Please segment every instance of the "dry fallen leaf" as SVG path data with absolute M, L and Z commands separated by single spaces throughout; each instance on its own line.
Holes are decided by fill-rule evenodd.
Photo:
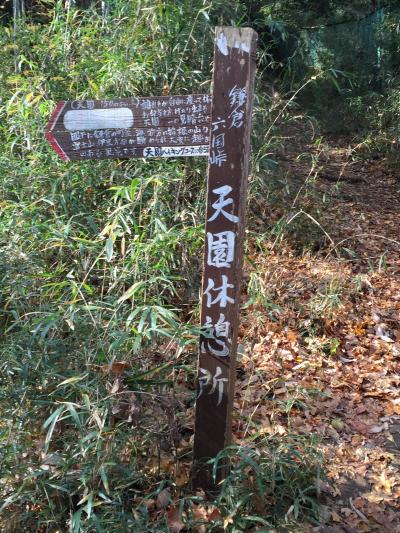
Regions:
M 392 343 L 395 341 L 389 336 L 386 328 L 384 324 L 380 324 L 376 327 L 375 334 L 376 336 L 385 342 Z
M 365 324 L 363 323 L 358 323 L 360 324 L 356 324 L 353 331 L 355 335 L 360 336 L 364 335 L 365 333 Z
M 171 507 L 167 512 L 167 520 L 169 529 L 171 533 L 178 533 L 183 529 L 185 528 L 185 524 L 182 522 L 179 507 Z
M 180 469 L 180 470 L 176 475 L 174 480 L 177 487 L 181 487 L 187 484 L 189 480 L 189 474 L 184 469 Z
M 167 488 L 166 488 L 161 491 L 160 492 L 157 497 L 156 504 L 158 509 L 166 509 L 170 503 L 171 501 L 171 494 L 169 489 Z
M 121 384 L 119 379 L 117 378 L 114 382 L 112 388 L 110 392 L 111 394 L 115 394 L 119 391 Z
M 371 427 L 369 431 L 371 433 L 379 433 L 386 429 L 386 425 L 384 424 L 380 425 L 379 425 Z
M 206 529 L 204 525 L 208 522 L 208 515 L 207 508 L 201 505 L 195 505 L 193 508 L 193 517 L 196 523 L 196 531 L 201 532 L 206 531 Z
M 222 520 L 222 517 L 218 508 L 214 508 L 214 509 L 208 516 L 208 520 L 211 521 L 209 522 Z
M 394 485 L 397 482 L 393 479 L 389 479 L 386 475 L 385 471 L 383 471 L 379 477 L 379 482 L 374 487 L 378 490 L 382 490 L 387 493 L 390 494 Z
M 338 418 L 334 418 L 331 422 L 332 427 L 335 429 L 340 431 L 341 430 L 345 427 L 345 425 L 342 419 Z
M 114 376 L 120 376 L 129 366 L 128 362 L 114 361 L 111 365 L 107 364 L 101 365 L 100 368 L 102 372 L 106 374 L 110 374 Z
M 359 420 L 355 419 L 352 419 L 348 421 L 349 425 L 353 428 L 358 432 L 365 435 L 365 434 L 369 434 L 371 429 L 371 426 L 366 424 Z

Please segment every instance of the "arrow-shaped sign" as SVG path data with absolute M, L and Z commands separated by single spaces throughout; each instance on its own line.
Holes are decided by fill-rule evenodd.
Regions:
M 47 126 L 46 137 L 54 149 L 63 160 L 109 159 L 139 157 L 166 157 L 209 156 L 211 95 L 203 95 L 191 95 L 104 100 L 64 101 L 58 103 Z

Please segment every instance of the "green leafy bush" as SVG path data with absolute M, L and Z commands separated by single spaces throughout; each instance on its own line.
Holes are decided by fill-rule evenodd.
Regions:
M 319 486 L 323 473 L 321 456 L 318 452 L 317 440 L 294 435 L 288 435 L 284 437 L 272 436 L 261 439 L 255 447 L 232 447 L 223 451 L 214 463 L 215 473 L 220 462 L 229 458 L 233 465 L 231 471 L 221 484 L 221 492 L 217 500 L 219 508 L 232 524 L 230 532 L 246 531 L 255 526 L 273 527 L 278 524 L 281 526 L 301 523 L 305 519 L 315 523 L 319 522 Z

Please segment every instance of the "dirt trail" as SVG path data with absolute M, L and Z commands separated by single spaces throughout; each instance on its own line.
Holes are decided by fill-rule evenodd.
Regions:
M 254 256 L 256 268 L 249 266 L 248 276 L 257 276 L 260 298 L 247 311 L 242 328 L 242 342 L 248 349 L 240 362 L 242 381 L 238 387 L 236 407 L 267 433 L 283 434 L 287 432 L 318 433 L 322 438 L 321 448 L 327 462 L 328 482 L 322 484 L 322 497 L 325 507 L 326 521 L 324 526 L 315 530 L 326 533 L 359 532 L 400 532 L 400 182 L 383 159 L 360 160 L 356 158 L 354 150 L 331 143 L 319 150 L 317 190 L 329 197 L 319 220 L 334 242 L 337 249 L 321 250 L 319 254 L 298 256 L 289 250 Z M 293 157 L 308 147 L 296 146 L 294 140 L 289 151 L 281 155 L 281 167 L 287 176 L 293 175 L 300 185 L 307 177 L 310 167 Z M 252 431 L 237 418 L 235 432 L 238 443 Z
M 358 160 L 349 160 L 349 150 L 343 149 L 333 149 L 330 153 L 330 157 L 324 166 L 321 175 L 322 180 L 333 182 L 338 185 L 339 191 L 336 198 L 333 198 L 332 206 L 327 213 L 335 227 L 335 240 L 341 248 L 345 247 L 354 252 L 358 262 L 371 266 L 376 265 L 376 261 L 380 261 L 382 266 L 387 262 L 394 264 L 398 262 L 400 250 L 400 179 L 388 167 L 385 159 L 364 161 Z

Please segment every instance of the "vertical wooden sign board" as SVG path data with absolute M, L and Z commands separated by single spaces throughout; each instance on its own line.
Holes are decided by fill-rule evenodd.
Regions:
M 194 447 L 194 460 L 193 481 L 194 487 L 210 491 L 216 490 L 210 466 L 205 464 L 206 460 L 214 457 L 231 442 L 232 413 L 235 378 L 235 371 L 243 254 L 252 108 L 255 68 L 256 32 L 249 28 L 217 27 L 215 36 L 210 149 L 208 179 L 208 192 L 202 300 L 201 323 L 206 332 L 200 339 Z M 225 474 L 226 469 L 222 468 L 217 475 L 217 483 Z

